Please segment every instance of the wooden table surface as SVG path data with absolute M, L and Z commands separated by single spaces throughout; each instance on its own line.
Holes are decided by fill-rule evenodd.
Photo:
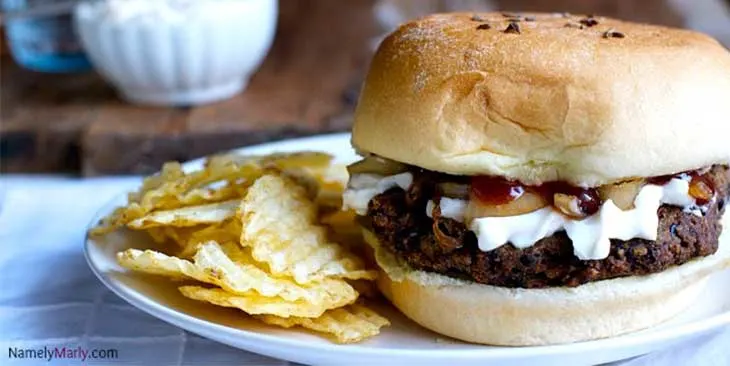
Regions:
M 295 136 L 348 130 L 359 87 L 371 54 L 370 41 L 378 34 L 372 14 L 373 1 L 299 0 L 281 2 L 280 19 L 276 40 L 266 59 L 244 92 L 227 101 L 193 108 L 167 108 L 135 106 L 120 100 L 115 91 L 96 74 L 55 75 L 38 73 L 21 69 L 6 56 L 1 59 L 0 118 L 0 167 L 3 172 L 72 172 L 86 175 L 148 173 L 156 170 L 166 160 L 187 160 L 226 149 Z

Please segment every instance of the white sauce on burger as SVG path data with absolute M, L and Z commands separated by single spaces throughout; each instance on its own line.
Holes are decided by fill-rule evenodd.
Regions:
M 369 201 L 375 196 L 384 192 L 393 187 L 400 187 L 406 191 L 413 181 L 413 175 L 408 172 L 399 174 L 385 177 L 380 175 L 372 174 L 359 174 L 352 176 L 348 184 L 348 187 L 343 194 L 343 209 L 352 209 L 359 215 L 366 215 Z
M 559 231 L 564 230 L 573 243 L 575 257 L 584 260 L 599 260 L 608 257 L 610 250 L 610 239 L 629 240 L 635 238 L 656 240 L 659 221 L 657 211 L 663 203 L 683 207 L 685 211 L 701 216 L 701 212 L 697 206 L 694 198 L 689 195 L 689 183 L 686 179 L 674 178 L 663 185 L 648 184 L 642 187 L 634 201 L 634 209 L 622 210 L 610 199 L 604 202 L 598 212 L 583 219 L 573 219 L 562 214 L 551 206 L 545 207 L 529 213 L 515 216 L 473 218 L 467 225 L 477 236 L 479 249 L 483 251 L 490 251 L 508 243 L 520 249 L 530 247 L 543 238 L 550 236 Z M 360 215 L 366 215 L 368 202 L 376 195 L 396 186 L 407 189 L 413 181 L 413 177 L 409 172 L 386 177 L 369 174 L 359 174 L 352 177 L 343 197 L 344 209 L 352 208 Z M 439 203 L 441 215 L 464 223 L 467 204 L 466 200 L 442 197 Z M 426 207 L 426 214 L 431 218 L 435 203 L 429 200 Z

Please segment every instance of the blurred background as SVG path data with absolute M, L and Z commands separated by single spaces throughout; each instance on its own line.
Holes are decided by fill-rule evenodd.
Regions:
M 708 33 L 730 47 L 730 0 L 289 0 L 112 0 L 87 2 L 51 0 L 2 0 L 0 60 L 0 168 L 2 172 L 65 173 L 84 175 L 133 174 L 154 172 L 166 160 L 187 160 L 222 150 L 290 137 L 349 130 L 359 88 L 371 56 L 381 37 L 404 20 L 433 12 L 454 11 L 539 11 L 593 14 L 699 30 Z

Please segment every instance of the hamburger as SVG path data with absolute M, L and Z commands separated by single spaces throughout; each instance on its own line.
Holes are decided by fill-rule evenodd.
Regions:
M 344 206 L 355 211 L 366 241 L 372 246 L 382 274 L 377 284 L 386 297 L 409 318 L 433 331 L 468 342 L 516 346 L 566 343 L 613 336 L 649 327 L 684 311 L 699 295 L 707 276 L 730 265 L 728 242 L 720 246 L 721 222 L 730 187 L 730 53 L 712 38 L 696 32 L 620 21 L 611 18 L 562 14 L 455 14 L 436 14 L 403 24 L 383 40 L 374 56 L 355 113 L 351 143 L 364 159 L 349 166 L 350 179 L 343 198 Z

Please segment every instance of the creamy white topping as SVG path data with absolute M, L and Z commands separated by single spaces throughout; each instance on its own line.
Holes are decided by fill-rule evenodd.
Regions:
M 399 174 L 385 177 L 380 175 L 370 174 L 359 174 L 352 176 L 349 182 L 348 187 L 343 194 L 343 209 L 353 209 L 359 215 L 366 215 L 369 201 L 375 196 L 384 192 L 393 187 L 400 187 L 405 190 L 412 184 L 413 176 L 410 172 Z
M 628 240 L 634 238 L 656 240 L 659 222 L 657 211 L 661 204 L 670 204 L 684 207 L 699 215 L 694 199 L 688 194 L 688 181 L 680 179 L 673 179 L 664 186 L 646 185 L 640 191 L 635 200 L 633 209 L 624 211 L 620 209 L 610 200 L 605 201 L 597 213 L 582 220 L 577 220 L 566 217 L 551 207 L 546 207 L 527 214 L 505 217 L 487 217 L 473 219 L 469 227 L 477 236 L 479 248 L 484 251 L 492 250 L 509 242 L 517 248 L 527 248 L 539 240 L 564 229 L 573 243 L 575 257 L 585 260 L 606 258 L 610 250 L 610 239 Z M 460 204 L 448 202 L 449 210 L 442 209 L 442 216 L 462 221 L 467 202 L 462 200 Z M 429 202 L 426 214 L 431 216 L 433 202 Z M 463 207 L 462 212 L 457 212 L 456 207 Z
M 664 192 L 662 196 L 662 203 L 683 207 L 690 207 L 695 205 L 695 199 L 688 194 L 689 188 L 689 179 L 673 178 L 663 186 L 664 188 Z
M 546 207 L 526 214 L 506 217 L 490 217 L 476 218 L 466 225 L 477 235 L 479 249 L 489 251 L 508 243 L 520 249 L 529 247 L 538 241 L 563 229 L 572 241 L 576 257 L 583 260 L 595 260 L 607 258 L 610 250 L 610 239 L 629 240 L 633 238 L 656 240 L 659 220 L 657 210 L 663 203 L 683 207 L 685 212 L 702 215 L 694 200 L 689 194 L 689 181 L 684 176 L 672 179 L 663 186 L 648 184 L 642 187 L 634 201 L 634 208 L 624 211 L 617 207 L 612 200 L 605 201 L 598 212 L 582 220 L 573 219 L 561 214 L 552 207 Z M 400 187 L 405 190 L 413 183 L 413 175 L 407 172 L 391 176 L 384 176 L 372 174 L 359 174 L 352 176 L 343 196 L 343 209 L 354 209 L 358 215 L 366 215 L 369 201 L 375 196 L 395 187 Z M 439 205 L 442 216 L 463 222 L 468 202 L 464 200 L 442 197 Z M 435 202 L 429 201 L 426 207 L 426 214 L 431 218 Z
M 657 210 L 661 204 L 662 186 L 647 185 L 640 191 L 635 200 L 635 208 L 623 212 L 610 200 L 606 201 L 597 213 L 582 220 L 571 219 L 559 213 L 550 206 L 527 214 L 509 217 L 489 217 L 474 219 L 468 227 L 477 235 L 479 248 L 484 251 L 490 251 L 508 242 L 518 248 L 529 247 L 539 240 L 564 229 L 572 242 L 575 256 L 582 260 L 607 258 L 610 250 L 610 239 L 628 240 L 634 238 L 656 240 L 658 224 Z

